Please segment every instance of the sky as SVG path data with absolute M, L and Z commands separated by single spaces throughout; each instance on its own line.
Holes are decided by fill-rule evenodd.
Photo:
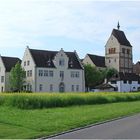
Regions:
M 120 1 L 116 0 L 112 1 L 98 0 L 99 1 L 91 0 L 0 0 L 0 55 L 5 56 L 9 56 L 18 57 L 22 59 L 26 46 L 33 49 L 39 49 L 59 51 L 62 47 L 66 51 L 72 51 L 76 50 L 80 58 L 84 58 L 87 53 L 104 56 L 105 54 L 105 45 L 111 33 L 113 28 L 117 28 L 118 20 L 120 23 L 120 30 L 124 31 L 128 40 L 129 40 L 133 47 L 133 59 L 134 63 L 140 60 L 140 8 L 140 1 Z

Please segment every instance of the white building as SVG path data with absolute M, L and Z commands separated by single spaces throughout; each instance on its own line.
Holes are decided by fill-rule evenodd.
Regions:
M 21 62 L 21 60 L 19 58 L 11 57 L 0 56 L 0 92 L 3 92 L 10 91 L 10 90 L 9 75 L 12 68 L 13 67 L 15 66 L 17 62 Z
M 37 50 L 27 47 L 24 54 L 22 61 L 22 67 L 25 69 L 26 73 L 26 84 L 25 86 L 26 90 L 36 92 L 84 92 L 85 90 L 85 84 L 84 69 L 76 52 L 64 52 L 62 48 L 59 52 L 55 51 Z
M 121 72 L 116 75 L 117 76 L 112 77 L 108 83 L 114 87 L 115 87 L 116 91 L 121 92 L 126 92 L 139 91 L 140 89 L 140 76 L 133 73 L 123 73 Z

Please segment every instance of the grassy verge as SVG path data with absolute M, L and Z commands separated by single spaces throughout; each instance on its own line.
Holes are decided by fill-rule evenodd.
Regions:
M 46 136 L 60 132 L 74 128 L 84 126 L 90 124 L 95 123 L 114 118 L 127 115 L 130 114 L 140 113 L 140 101 L 135 101 L 137 102 L 130 102 L 106 104 L 98 105 L 91 105 L 77 106 L 58 108 L 45 109 L 23 110 L 17 108 L 5 106 L 0 105 L 0 137 L 1 139 L 8 138 L 35 138 L 43 136 Z
M 42 93 L 38 93 L 40 94 L 34 93 L 31 94 L 27 93 L 19 93 L 17 94 L 0 94 L 0 104 L 3 105 L 12 106 L 23 109 L 31 109 L 46 108 L 63 107 L 77 105 L 84 105 L 101 104 L 112 103 L 130 101 L 135 101 L 140 100 L 140 93 L 66 93 L 62 94 L 54 93 L 51 94 L 47 93 L 48 94 Z

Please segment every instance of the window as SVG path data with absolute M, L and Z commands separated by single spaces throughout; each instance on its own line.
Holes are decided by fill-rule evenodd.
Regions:
M 4 81 L 4 76 L 1 76 L 1 83 L 5 82 Z
M 79 78 L 79 72 L 76 72 L 75 75 L 75 77 Z
M 48 76 L 48 70 L 44 70 L 44 76 Z
M 109 54 L 114 54 L 116 52 L 116 48 L 109 48 Z
M 27 87 L 25 84 L 24 89 L 28 91 L 32 91 L 32 85 L 28 84 L 27 83 Z
M 27 77 L 31 76 L 30 75 L 30 71 L 28 69 L 27 73 Z
M 72 70 L 71 75 L 71 77 L 74 78 L 74 72 Z
M 116 62 L 116 58 L 115 57 L 114 62 Z
M 50 91 L 53 92 L 53 85 L 51 83 L 50 87 Z
M 125 80 L 122 82 L 125 84 L 128 82 Z
M 53 77 L 53 71 L 49 71 L 49 76 L 52 77 Z
M 111 60 L 109 58 L 109 63 L 111 63 Z
M 32 85 L 30 85 L 30 91 L 32 91 Z
M 71 73 L 71 77 L 74 78 L 74 77 L 79 78 L 80 77 L 80 73 L 78 71 L 76 72 L 77 71 L 72 71 Z
M 39 70 L 39 76 L 43 76 L 43 70 Z
M 30 74 L 29 74 L 31 78 L 32 76 L 32 70 L 30 70 Z
M 74 89 L 74 85 L 72 85 L 71 90 L 73 93 Z
M 127 54 L 130 54 L 130 50 L 128 48 L 127 50 Z
M 31 90 L 29 89 L 30 87 L 29 83 L 28 85 L 27 83 L 27 91 Z
M 60 71 L 60 78 L 62 78 L 63 80 L 64 76 L 64 71 Z
M 26 74 L 27 74 L 27 77 L 32 77 L 32 70 L 28 70 Z
M 76 85 L 76 91 L 79 91 L 79 85 Z
M 41 83 L 39 86 L 39 91 L 42 91 L 43 89 L 43 85 Z
M 122 48 L 122 53 L 125 53 L 125 48 Z
M 132 84 L 132 81 L 129 81 L 129 84 Z
M 27 65 L 29 66 L 30 65 L 30 61 L 27 61 Z
M 26 61 L 24 61 L 24 66 L 26 66 Z
M 60 59 L 59 60 L 59 64 L 60 66 L 64 66 L 64 59 L 62 58 Z

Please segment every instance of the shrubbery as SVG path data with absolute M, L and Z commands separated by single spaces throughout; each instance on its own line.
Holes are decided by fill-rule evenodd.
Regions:
M 22 109 L 37 109 L 46 108 L 59 107 L 63 107 L 75 105 L 83 105 L 98 104 L 102 104 L 119 102 L 123 102 L 140 100 L 140 93 L 62 93 L 64 94 L 56 93 L 29 93 L 13 93 L 15 94 L 9 93 L 1 93 L 0 96 L 0 105 L 4 105 L 13 106 Z

